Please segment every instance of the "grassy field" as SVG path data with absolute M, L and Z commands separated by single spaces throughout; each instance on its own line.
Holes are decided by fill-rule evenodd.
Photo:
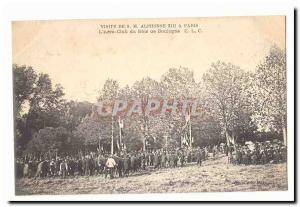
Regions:
M 222 157 L 217 159 L 211 159 L 204 162 L 202 166 L 190 165 L 185 167 L 173 169 L 164 169 L 153 171 L 149 171 L 133 175 L 126 178 L 104 179 L 103 176 L 82 177 L 63 179 L 58 178 L 36 179 L 22 179 L 16 180 L 16 195 L 47 194 L 90 194 L 113 193 L 166 193 L 201 192 L 221 192 L 244 191 L 282 191 L 288 189 L 287 180 L 286 164 L 275 164 L 242 166 L 235 166 L 227 163 L 227 157 Z

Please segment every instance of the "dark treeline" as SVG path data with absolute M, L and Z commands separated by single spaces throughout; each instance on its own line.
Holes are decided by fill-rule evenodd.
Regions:
M 95 100 L 113 100 L 118 99 L 129 100 L 135 98 L 147 99 L 153 97 L 181 99 L 188 98 L 196 98 L 206 116 L 191 117 L 191 124 L 194 147 L 212 146 L 217 144 L 230 142 L 243 144 L 247 141 L 264 141 L 278 139 L 286 144 L 286 71 L 285 52 L 273 45 L 266 57 L 263 57 L 261 63 L 251 72 L 245 71 L 238 66 L 232 64 L 219 61 L 212 63 L 210 69 L 204 73 L 201 82 L 195 82 L 193 71 L 187 68 L 171 68 L 157 81 L 147 77 L 137 81 L 131 86 L 120 87 L 116 80 L 108 79 L 100 90 L 99 95 Z M 39 156 L 46 153 L 51 154 L 76 154 L 99 150 L 110 151 L 112 124 L 111 118 L 101 118 L 94 116 L 95 104 L 84 101 L 79 102 L 65 99 L 62 86 L 53 84 L 48 74 L 38 73 L 30 66 L 13 65 L 15 129 L 15 147 L 17 156 L 29 154 Z M 157 149 L 164 148 L 176 148 L 181 146 L 183 132 L 182 127 L 185 123 L 184 118 L 179 115 L 165 116 L 133 116 L 124 118 L 123 141 L 128 151 L 141 150 L 146 141 L 149 147 Z M 118 117 L 115 117 L 113 124 L 115 139 L 118 139 L 119 132 L 118 123 Z

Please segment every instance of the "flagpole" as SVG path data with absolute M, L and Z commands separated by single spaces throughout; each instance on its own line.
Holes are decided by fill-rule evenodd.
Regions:
M 189 133 L 190 145 L 191 149 L 192 147 L 192 137 L 191 130 L 192 132 L 191 127 L 191 121 L 189 121 Z
M 98 150 L 100 154 L 101 150 L 101 137 L 99 135 L 99 141 L 98 146 L 99 150 Z
M 192 148 L 192 133 L 191 120 L 191 109 L 190 107 L 189 114 L 189 128 L 190 142 L 190 148 Z
M 144 119 L 144 133 L 143 148 L 144 153 L 146 150 L 146 141 L 148 133 L 148 127 L 146 122 Z
M 111 129 L 112 129 L 111 138 L 112 139 L 111 142 L 111 153 L 113 156 L 113 151 L 114 147 L 113 149 L 114 145 L 113 132 L 113 117 L 112 115 L 111 124 L 112 122 Z
M 122 129 L 121 126 L 122 128 L 121 123 L 121 119 L 119 115 L 119 141 L 120 151 L 122 151 Z
M 181 149 L 183 145 L 183 138 L 182 133 L 181 131 L 180 144 Z

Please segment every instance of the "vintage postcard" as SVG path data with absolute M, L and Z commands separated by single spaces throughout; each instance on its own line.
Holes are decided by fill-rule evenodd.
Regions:
M 288 191 L 288 170 L 289 163 L 287 157 L 289 151 L 288 142 L 294 138 L 289 135 L 287 116 L 286 16 L 268 16 L 203 17 L 179 18 L 60 20 L 12 21 L 14 125 L 15 196 L 97 194 L 101 200 L 101 194 L 201 193 L 234 192 L 259 192 Z

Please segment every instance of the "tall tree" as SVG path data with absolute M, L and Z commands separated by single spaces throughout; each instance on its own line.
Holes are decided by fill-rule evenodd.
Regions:
M 46 155 L 52 157 L 57 153 L 58 154 L 70 154 L 74 153 L 80 144 L 80 140 L 76 139 L 68 130 L 63 127 L 56 127 L 58 128 L 50 127 L 46 127 L 42 129 L 41 129 L 35 134 L 33 139 L 29 142 L 27 147 L 26 149 L 26 153 L 45 156 Z
M 64 118 L 65 120 L 63 124 L 66 128 L 70 130 L 71 132 L 75 130 L 76 128 L 82 121 L 85 117 L 90 115 L 92 114 L 93 104 L 90 103 L 85 101 L 85 102 L 68 101 L 65 105 L 64 114 Z
M 162 96 L 161 89 L 159 82 L 156 81 L 148 77 L 147 77 L 140 80 L 142 81 L 137 81 L 133 84 L 132 89 L 132 96 L 136 98 L 134 99 L 139 99 L 141 100 L 143 105 L 142 104 L 143 109 L 147 106 L 150 100 L 155 98 L 159 100 Z M 136 131 L 140 131 L 141 136 L 144 149 L 146 145 L 146 141 L 148 138 L 148 140 L 152 138 L 156 139 L 157 135 L 153 130 L 154 127 L 158 127 L 159 125 L 154 122 L 161 121 L 161 117 L 158 115 L 154 117 L 153 115 L 146 114 L 145 110 L 144 110 L 143 110 L 142 115 L 138 116 L 134 115 L 134 117 L 129 117 L 128 121 L 135 122 L 136 126 Z
M 22 116 L 27 113 L 30 97 L 33 92 L 34 87 L 37 77 L 36 73 L 31 67 L 21 66 L 14 64 L 13 67 L 13 82 L 14 96 L 13 94 L 14 102 L 15 127 L 15 132 L 16 154 L 21 154 L 27 139 L 25 138 L 26 133 L 26 119 Z
M 15 108 L 16 136 L 16 147 L 24 148 L 33 135 L 41 129 L 45 127 L 58 127 L 62 122 L 64 104 L 65 102 L 63 98 L 64 94 L 63 89 L 60 85 L 56 85 L 53 89 L 51 80 L 48 74 L 38 74 L 30 67 L 13 65 L 14 97 Z
M 56 85 L 53 89 L 52 82 L 48 74 L 39 74 L 37 81 L 33 90 L 32 96 L 30 99 L 29 109 L 28 114 L 24 117 L 26 117 L 26 125 L 32 135 L 40 129 L 47 127 L 57 127 L 61 125 L 65 107 L 65 101 L 63 98 L 64 94 L 63 89 L 60 85 Z
M 117 81 L 112 79 L 107 79 L 104 84 L 102 89 L 100 90 L 99 95 L 97 99 L 99 101 L 109 100 L 110 101 L 114 100 L 117 97 L 119 89 L 120 89 L 119 85 Z
M 228 143 L 231 138 L 235 136 L 235 140 L 239 135 L 240 129 L 248 126 L 250 119 L 250 110 L 248 97 L 246 92 L 245 92 L 248 86 L 249 74 L 246 73 L 237 66 L 230 63 L 226 63 L 218 61 L 218 62 L 212 64 L 208 72 L 203 75 L 203 79 L 205 87 L 206 94 L 205 95 L 206 99 L 206 103 L 205 108 L 209 114 L 215 117 L 219 122 L 225 137 Z
M 93 106 L 89 109 L 91 109 L 91 113 L 86 115 L 82 120 L 82 117 L 79 124 L 76 128 L 75 134 L 82 139 L 86 149 L 89 150 L 93 146 L 99 146 L 101 145 L 106 147 L 111 144 L 112 128 L 112 124 L 117 125 L 116 124 L 115 121 L 112 123 L 112 116 L 104 117 L 99 115 L 97 111 L 97 106 Z M 112 79 L 107 79 L 99 93 L 97 99 L 99 102 L 103 101 L 107 101 L 111 103 L 118 98 L 119 91 L 120 89 L 119 85 L 117 81 Z M 117 134 L 115 126 L 114 134 Z M 71 113 L 71 117 L 72 115 L 74 113 Z
M 15 112 L 17 117 L 20 117 L 26 101 L 28 102 L 30 98 L 30 96 L 33 92 L 35 81 L 36 83 L 37 76 L 36 72 L 31 68 L 33 67 L 19 66 L 15 64 L 13 66 L 13 74 L 14 92 Z
M 194 74 L 192 70 L 190 70 L 187 68 L 179 67 L 181 68 L 170 68 L 166 73 L 162 75 L 161 80 L 161 85 L 163 89 L 164 95 L 165 97 L 174 98 L 192 98 L 195 96 L 195 92 L 197 88 L 197 85 L 194 78 Z
M 259 64 L 256 71 L 255 80 L 253 87 L 254 98 L 253 100 L 255 108 L 255 113 L 252 119 L 260 126 L 261 130 L 268 130 L 272 129 L 280 133 L 282 133 L 284 144 L 288 143 L 287 142 L 287 118 L 287 89 L 286 82 L 287 84 L 286 73 L 286 56 L 284 51 L 277 46 L 273 46 L 270 50 L 268 55 L 264 59 L 263 63 Z
M 167 122 L 169 123 L 169 127 L 171 132 L 171 138 L 174 140 L 173 143 L 177 143 L 177 147 L 179 144 L 184 133 L 183 127 L 186 123 L 185 122 L 185 113 L 189 112 L 189 107 L 185 109 L 183 107 L 182 101 L 190 100 L 196 101 L 201 105 L 200 101 L 202 96 L 200 84 L 195 81 L 194 75 L 193 71 L 189 69 L 184 67 L 178 68 L 170 68 L 166 73 L 162 75 L 161 80 L 161 85 L 163 90 L 163 94 L 165 98 L 169 98 L 177 100 L 179 102 L 177 110 L 178 113 L 166 117 Z M 189 121 L 191 125 L 191 132 L 190 136 L 197 139 L 201 137 L 195 137 L 195 130 L 197 127 L 201 118 L 192 117 Z

